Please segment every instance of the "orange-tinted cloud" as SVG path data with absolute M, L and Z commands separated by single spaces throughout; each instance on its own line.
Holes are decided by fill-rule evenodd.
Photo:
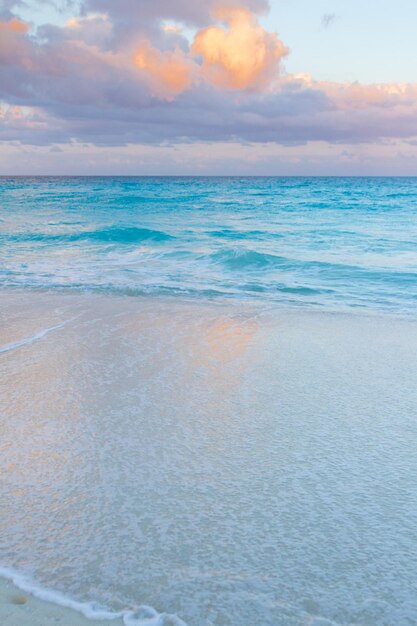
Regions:
M 268 33 L 257 23 L 256 12 L 264 0 L 177 0 L 154 0 L 142 3 L 153 13 L 145 21 L 136 1 L 125 0 L 123 12 L 114 0 L 97 0 L 109 14 L 84 12 L 64 25 L 46 24 L 32 32 L 24 21 L 7 13 L 0 23 L 0 91 L 5 102 L 27 107 L 31 114 L 15 109 L 0 117 L 0 140 L 18 140 L 28 144 L 63 143 L 73 140 L 111 145 L 189 141 L 225 142 L 239 138 L 242 142 L 298 145 L 308 142 L 325 142 L 330 145 L 379 142 L 383 139 L 406 140 L 417 146 L 417 84 L 398 83 L 365 85 L 315 80 L 307 75 L 280 74 L 280 61 L 287 51 L 275 34 Z M 208 11 L 218 2 L 235 2 L 234 8 L 209 15 Z M 187 35 L 194 26 L 197 33 L 193 46 L 187 46 Z M 155 97 L 165 101 L 164 105 L 154 103 Z M 196 12 L 196 5 L 202 11 L 200 20 Z M 185 19 L 189 10 L 195 17 Z
M 190 88 L 192 83 L 193 73 L 193 64 L 179 48 L 172 51 L 161 51 L 152 47 L 148 41 L 143 41 L 136 53 L 134 59 L 135 66 L 146 74 L 150 80 L 153 95 L 168 99 L 172 99 L 176 95 Z
M 4 31 L 16 34 L 26 34 L 29 29 L 29 25 L 23 21 L 16 18 L 13 18 L 8 21 L 0 21 L 0 31 Z
M 380 107 L 385 108 L 391 106 L 401 104 L 399 103 L 409 104 L 417 101 L 417 83 L 385 83 L 363 84 L 356 82 L 345 82 L 341 83 L 315 80 L 308 74 L 299 74 L 285 77 L 287 83 L 295 82 L 305 88 L 313 89 L 321 92 L 326 95 L 336 109 L 350 111 Z
M 171 34 L 180 34 L 183 32 L 183 28 L 180 26 L 176 24 L 165 24 L 162 26 L 162 30 L 166 33 Z
M 352 83 L 344 84 L 319 82 L 318 85 L 331 99 L 339 109 L 349 110 L 362 109 L 366 109 L 373 106 L 380 106 L 385 107 L 391 104 L 397 103 L 402 101 L 406 103 L 412 100 L 416 101 L 417 97 L 417 88 L 416 84 L 392 83 L 364 85 L 357 83 Z
M 202 75 L 206 81 L 222 88 L 234 90 L 262 90 L 268 88 L 272 81 L 277 75 L 281 59 L 287 54 L 288 50 L 275 33 L 268 33 L 261 27 L 252 13 L 246 9 L 233 7 L 217 10 L 216 17 L 227 24 L 227 28 L 216 26 L 211 26 L 198 32 L 192 46 L 192 51 L 203 58 L 203 64 L 201 69 Z
M 29 25 L 20 19 L 14 18 L 6 21 L 0 19 L 0 63 L 2 66 L 2 72 L 5 72 L 10 64 L 19 65 L 29 70 L 33 67 L 34 63 L 31 57 L 31 47 L 29 40 L 26 36 L 29 30 Z

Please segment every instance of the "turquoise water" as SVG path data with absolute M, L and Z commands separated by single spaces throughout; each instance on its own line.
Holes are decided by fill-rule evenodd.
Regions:
M 417 301 L 417 178 L 156 178 L 1 178 L 0 183 L 0 282 L 3 286 L 98 289 L 131 294 L 185 295 L 194 298 L 202 297 L 262 300 L 297 306 L 330 309 L 358 309 L 413 314 Z
M 0 576 L 11 578 L 23 589 L 94 617 L 121 617 L 125 626 L 415 626 L 417 622 L 417 570 L 415 552 L 417 537 L 417 321 L 415 317 L 417 286 L 417 179 L 201 178 L 0 178 Z

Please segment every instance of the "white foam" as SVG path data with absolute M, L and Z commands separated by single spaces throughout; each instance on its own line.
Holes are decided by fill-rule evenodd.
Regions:
M 143 605 L 136 610 L 131 612 L 129 611 L 124 613 L 123 622 L 125 626 L 187 626 L 186 623 L 175 615 L 171 615 L 166 613 L 159 613 L 149 606 Z
M 111 620 L 122 619 L 125 626 L 187 626 L 187 624 L 176 615 L 164 613 L 159 613 L 151 607 L 143 605 L 135 609 L 126 609 L 118 612 L 112 611 L 96 602 L 80 602 L 73 599 L 58 591 L 37 585 L 27 576 L 17 572 L 13 569 L 0 566 L 0 577 L 11 581 L 15 586 L 40 600 L 58 605 L 75 611 L 81 614 L 88 619 L 95 620 Z
M 42 330 L 32 336 L 24 338 L 15 342 L 10 343 L 0 347 L 0 353 L 5 353 L 36 342 L 42 339 L 50 333 L 54 331 L 62 328 L 79 317 L 80 316 L 76 316 L 59 324 Z

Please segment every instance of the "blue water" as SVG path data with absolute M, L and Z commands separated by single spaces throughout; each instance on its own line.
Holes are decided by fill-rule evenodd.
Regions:
M 417 178 L 122 178 L 4 178 L 0 179 L 0 281 L 3 286 L 100 289 L 133 294 L 154 294 L 255 299 L 305 307 L 375 310 L 412 315 L 417 302 Z
M 23 589 L 96 618 L 104 611 L 132 626 L 413 626 L 417 624 L 417 571 L 415 560 L 417 505 L 417 364 L 416 276 L 417 260 L 416 178 L 0 178 L 0 469 L 1 483 L 0 577 L 10 577 Z

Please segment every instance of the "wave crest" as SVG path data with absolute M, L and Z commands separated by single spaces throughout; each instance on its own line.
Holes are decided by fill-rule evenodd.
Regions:
M 241 270 L 253 268 L 283 267 L 288 264 L 288 260 L 284 257 L 242 248 L 233 248 L 229 249 L 225 249 L 210 255 L 210 260 L 216 263 L 219 263 L 231 270 Z
M 5 238 L 14 241 L 23 242 L 27 241 L 45 243 L 69 243 L 81 241 L 94 241 L 102 243 L 132 244 L 144 241 L 162 242 L 174 239 L 174 237 L 165 232 L 151 229 L 136 227 L 110 227 L 91 231 L 83 231 L 75 233 L 63 233 L 59 234 L 43 233 L 19 233 Z

